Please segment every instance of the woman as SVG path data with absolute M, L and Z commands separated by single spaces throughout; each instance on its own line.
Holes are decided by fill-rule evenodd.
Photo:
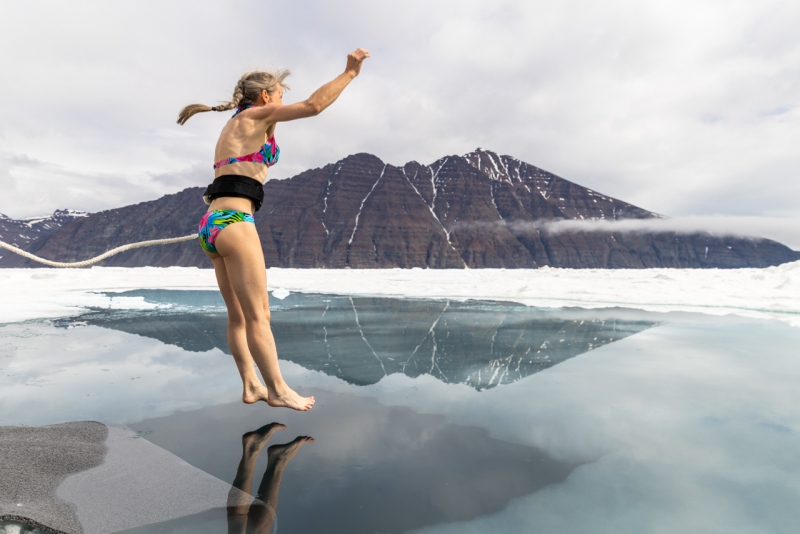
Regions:
M 280 70 L 273 73 L 257 71 L 244 74 L 237 84 L 230 103 L 213 107 L 197 104 L 187 106 L 180 113 L 177 123 L 182 124 L 198 112 L 238 109 L 223 128 L 216 146 L 214 159 L 215 179 L 207 189 L 204 198 L 210 207 L 199 225 L 200 244 L 213 263 L 218 284 L 228 311 L 228 342 L 243 382 L 243 402 L 250 404 L 262 400 L 271 406 L 306 411 L 314 405 L 314 397 L 302 397 L 287 385 L 280 372 L 277 353 L 271 329 L 264 258 L 252 214 L 260 208 L 263 197 L 263 186 L 269 167 L 277 162 L 280 154 L 274 135 L 277 123 L 315 116 L 332 104 L 352 80 L 359 75 L 363 60 L 369 57 L 368 51 L 359 49 L 348 55 L 345 72 L 318 89 L 305 101 L 287 105 L 282 104 L 283 89 L 288 87 L 283 82 L 290 71 Z M 253 367 L 254 361 L 261 372 L 265 385 L 261 384 Z

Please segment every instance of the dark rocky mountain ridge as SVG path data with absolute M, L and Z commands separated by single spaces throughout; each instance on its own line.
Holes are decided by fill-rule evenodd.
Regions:
M 86 212 L 64 209 L 54 211 L 53 215 L 22 219 L 13 219 L 0 213 L 0 240 L 15 246 L 23 248 L 31 242 L 54 232 L 75 218 L 89 216 Z
M 265 202 L 255 217 L 267 266 L 305 268 L 532 268 L 545 266 L 574 268 L 721 267 L 766 267 L 800 259 L 800 253 L 768 239 L 718 237 L 708 233 L 563 231 L 552 232 L 540 221 L 650 219 L 662 216 L 599 193 L 514 158 L 479 149 L 464 156 L 448 156 L 426 166 L 413 161 L 401 167 L 390 165 L 369 154 L 357 154 L 321 168 L 311 169 L 286 180 L 270 180 L 265 185 Z M 184 235 L 195 231 L 206 206 L 201 202 L 202 187 L 195 187 L 151 201 L 97 213 L 70 222 L 24 247 L 32 253 L 59 261 L 80 261 L 129 242 Z M 211 266 L 195 242 L 126 251 L 101 263 L 108 266 Z M 0 261 L 2 267 L 34 267 L 34 262 L 6 254 Z

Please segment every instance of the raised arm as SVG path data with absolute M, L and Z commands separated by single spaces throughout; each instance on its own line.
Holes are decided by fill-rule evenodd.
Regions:
M 267 104 L 250 110 L 249 116 L 256 120 L 263 120 L 270 123 L 284 122 L 317 115 L 329 106 L 338 98 L 345 88 L 360 72 L 363 61 L 370 56 L 367 50 L 359 48 L 347 56 L 347 63 L 345 71 L 334 79 L 317 89 L 307 100 L 289 105 L 277 104 Z

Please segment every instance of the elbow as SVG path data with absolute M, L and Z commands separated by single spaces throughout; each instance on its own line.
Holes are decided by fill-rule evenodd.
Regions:
M 307 101 L 306 103 L 308 110 L 309 116 L 314 116 L 318 115 L 322 112 L 324 108 L 321 104 L 317 102 Z

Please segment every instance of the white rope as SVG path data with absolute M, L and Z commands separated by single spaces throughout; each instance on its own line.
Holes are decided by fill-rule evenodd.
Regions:
M 63 262 L 55 262 L 34 255 L 10 244 L 0 241 L 0 248 L 4 248 L 24 257 L 51 267 L 66 268 L 76 268 L 88 266 L 114 255 L 128 250 L 155 245 L 169 244 L 192 240 L 198 238 L 198 234 L 187 235 L 187 236 L 138 242 L 121 246 L 113 249 L 93 258 L 84 261 L 67 263 Z

